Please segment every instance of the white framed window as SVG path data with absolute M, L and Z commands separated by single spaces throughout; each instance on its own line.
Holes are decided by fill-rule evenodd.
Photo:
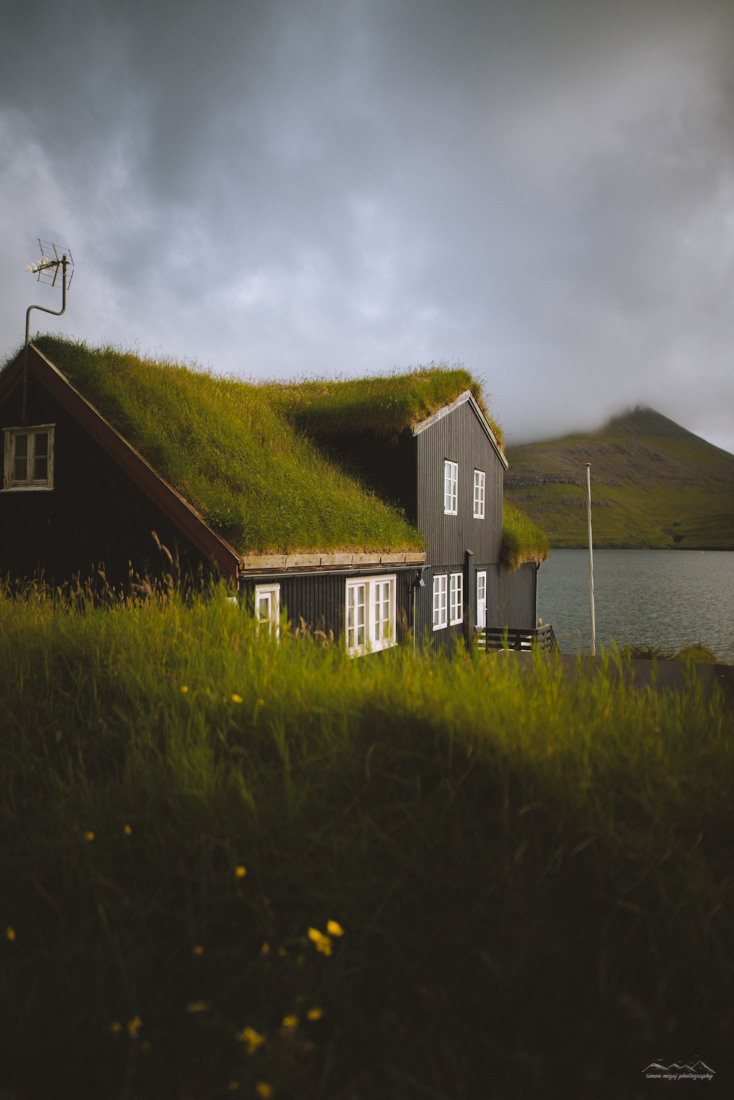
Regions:
M 15 491 L 20 490 L 47 490 L 53 488 L 54 465 L 54 425 L 41 425 L 29 427 L 8 428 L 4 430 L 4 472 L 3 489 Z
M 346 646 L 349 654 L 355 656 L 388 648 L 396 644 L 396 575 L 371 578 L 360 578 L 346 581 Z
M 445 460 L 444 469 L 444 513 L 448 515 L 457 515 L 458 490 L 458 464 L 449 460 Z
M 280 612 L 280 584 L 270 584 L 268 585 L 255 585 L 255 617 L 261 629 L 267 628 L 269 632 L 279 636 Z
M 482 571 L 476 573 L 477 593 L 477 614 L 476 625 L 477 629 L 485 629 L 486 625 L 486 599 L 487 575 L 486 571 Z
M 450 624 L 455 625 L 463 621 L 463 573 L 455 573 L 450 575 Z
M 485 491 L 486 479 L 485 472 L 477 469 L 474 470 L 473 493 L 473 518 L 485 519 Z
M 374 586 L 374 643 L 389 641 L 394 633 L 393 627 L 394 615 L 394 585 L 389 581 L 375 581 Z
M 445 628 L 447 625 L 447 597 L 448 579 L 447 575 L 436 575 L 433 579 L 433 630 Z

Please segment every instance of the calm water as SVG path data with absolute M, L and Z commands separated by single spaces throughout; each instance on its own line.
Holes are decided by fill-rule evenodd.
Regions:
M 626 642 L 657 647 L 672 652 L 692 643 L 702 643 L 724 661 L 734 663 L 734 552 L 642 550 L 594 550 L 595 611 L 597 650 L 602 643 L 608 649 L 613 638 L 620 646 Z M 563 652 L 590 652 L 589 574 L 587 550 L 554 550 L 538 573 L 538 616 L 551 623 Z

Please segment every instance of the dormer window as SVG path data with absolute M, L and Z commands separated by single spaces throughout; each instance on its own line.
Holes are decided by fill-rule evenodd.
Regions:
M 4 490 L 45 490 L 53 488 L 54 459 L 54 425 L 40 425 L 40 426 L 9 428 L 4 431 L 5 440 L 4 451 Z

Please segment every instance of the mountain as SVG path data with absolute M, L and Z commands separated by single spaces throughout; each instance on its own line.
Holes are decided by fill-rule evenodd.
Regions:
M 505 496 L 547 532 L 552 547 L 587 546 L 586 463 L 591 462 L 593 538 L 596 547 L 707 549 L 734 549 L 734 456 L 716 447 L 652 409 L 638 407 L 610 420 L 600 431 L 574 434 L 559 439 L 507 448 L 509 468 L 505 476 Z

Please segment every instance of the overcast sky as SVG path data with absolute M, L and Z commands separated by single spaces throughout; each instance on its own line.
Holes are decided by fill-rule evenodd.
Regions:
M 729 0 L 112 0 L 0 0 L 0 245 L 0 352 L 4 356 L 22 341 L 25 309 L 32 301 L 59 309 L 61 296 L 23 271 L 43 237 L 70 246 L 77 266 L 64 318 L 33 313 L 31 326 L 204 364 L 218 372 L 267 377 L 372 373 L 443 360 L 461 362 L 484 381 L 493 411 L 514 443 L 594 426 L 627 405 L 647 403 L 691 429 L 734 452 L 734 4 Z

